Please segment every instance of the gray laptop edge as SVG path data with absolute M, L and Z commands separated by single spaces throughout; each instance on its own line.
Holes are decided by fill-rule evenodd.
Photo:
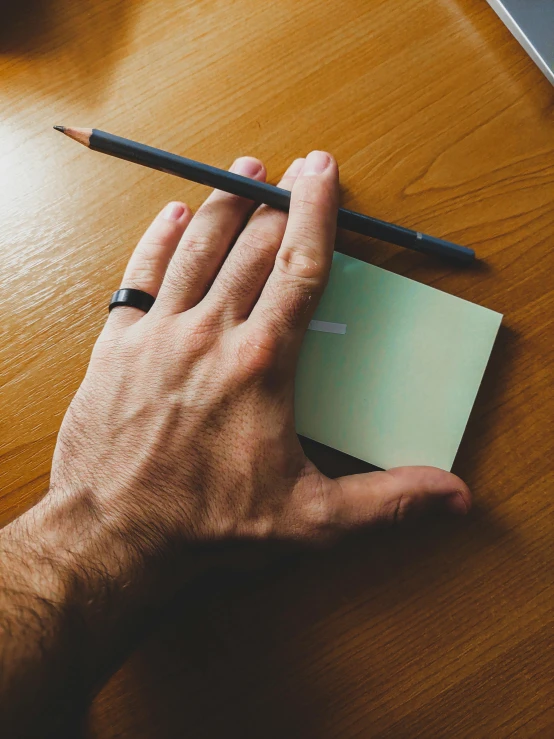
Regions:
M 554 83 L 554 0 L 487 0 L 490 5 L 546 76 L 553 85 Z

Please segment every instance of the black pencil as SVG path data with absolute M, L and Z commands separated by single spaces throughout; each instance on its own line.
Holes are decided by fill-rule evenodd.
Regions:
M 265 204 L 283 211 L 288 211 L 290 206 L 290 193 L 280 188 L 220 169 L 127 139 L 94 129 L 54 126 L 55 129 L 93 150 L 168 173 Z M 475 254 L 472 249 L 349 210 L 339 208 L 337 225 L 342 228 L 424 253 L 448 258 L 467 263 L 474 260 Z

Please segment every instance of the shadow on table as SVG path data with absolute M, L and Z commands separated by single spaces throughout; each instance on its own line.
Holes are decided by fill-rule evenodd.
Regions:
M 416 529 L 391 529 L 352 536 L 331 550 L 289 558 L 255 575 L 214 577 L 185 592 L 152 637 L 133 656 L 95 701 L 86 736 L 107 739 L 119 737 L 170 739 L 177 736 L 193 736 L 197 739 L 214 739 L 224 736 L 246 739 L 294 737 L 309 739 L 340 735 L 333 730 L 347 721 L 351 710 L 363 708 L 362 715 L 371 716 L 373 698 L 397 677 L 383 658 L 384 636 L 374 640 L 367 626 L 387 622 L 391 613 L 391 634 L 398 636 L 397 614 L 408 602 L 431 615 L 445 578 L 456 578 L 467 566 L 467 553 L 481 550 L 503 534 L 491 521 L 473 527 L 470 541 L 465 522 L 433 518 Z M 418 632 L 417 638 L 402 645 L 400 670 L 426 655 L 433 659 L 433 638 Z M 464 610 L 448 605 L 444 628 L 457 630 L 464 621 Z M 375 737 L 368 723 L 366 737 Z M 441 631 L 440 622 L 430 628 Z
M 25 68 L 32 73 L 25 76 L 25 90 L 29 91 L 29 84 L 34 80 L 41 89 L 55 89 L 72 96 L 85 90 L 89 97 L 99 81 L 101 90 L 116 62 L 126 56 L 126 42 L 132 16 L 140 8 L 140 3 L 121 0 L 0 0 L 0 57 L 5 56 L 27 60 L 31 66 Z
M 55 17 L 49 11 L 55 3 L 50 0 L 19 0 L 15 2 L 11 0 L 0 0 L 0 52 L 21 52 L 32 49 L 34 44 L 40 36 L 49 32 Z
M 464 479 L 470 487 L 477 482 L 474 478 L 475 470 L 483 469 L 487 462 L 483 458 L 489 447 L 488 442 L 495 431 L 498 421 L 497 409 L 502 398 L 506 397 L 506 390 L 509 384 L 517 352 L 517 334 L 509 326 L 501 325 L 480 387 L 452 470 Z
M 521 548 L 517 533 L 505 531 L 489 512 L 478 505 L 463 519 L 430 514 L 414 526 L 379 529 L 350 536 L 335 548 L 315 553 L 294 555 L 252 575 L 216 575 L 182 594 L 153 636 L 137 651 L 98 698 L 91 713 L 87 737 L 123 737 L 167 739 L 188 735 L 200 739 L 215 739 L 220 736 L 273 739 L 292 736 L 308 739 L 339 735 L 377 737 L 382 729 L 373 723 L 380 710 L 382 723 L 396 736 L 398 716 L 383 709 L 386 691 L 393 691 L 403 671 L 436 659 L 437 643 L 463 654 L 476 622 L 486 626 L 494 620 L 494 599 L 479 597 L 481 554 L 502 538 L 504 553 Z M 496 411 L 510 375 L 518 337 L 508 328 L 502 328 L 480 391 L 456 467 L 471 482 L 472 470 L 483 468 L 482 450 L 494 428 Z M 328 475 L 339 475 L 369 471 L 370 465 L 303 439 L 306 452 Z M 451 579 L 459 582 L 457 593 L 475 581 L 477 594 L 452 597 Z M 453 634 L 468 633 L 455 648 Z M 401 720 L 418 722 L 417 710 Z M 410 725 L 402 724 L 403 736 L 410 736 Z M 358 716 L 355 732 L 351 727 L 353 714 Z M 413 630 L 408 620 L 416 618 Z

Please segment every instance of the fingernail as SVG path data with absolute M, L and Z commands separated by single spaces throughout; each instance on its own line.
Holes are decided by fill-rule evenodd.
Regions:
M 178 221 L 183 215 L 185 211 L 184 206 L 180 203 L 176 202 L 172 202 L 167 205 L 162 212 L 162 216 L 165 220 L 170 221 Z
M 468 512 L 468 507 L 466 501 L 460 493 L 453 493 L 448 495 L 446 499 L 446 504 L 449 510 L 453 513 L 460 515 L 464 515 Z
M 315 175 L 322 174 L 327 168 L 331 162 L 331 158 L 326 152 L 318 151 L 312 151 L 307 157 L 302 172 L 303 175 Z
M 290 177 L 295 177 L 299 175 L 304 165 L 306 160 L 303 158 L 299 158 L 294 160 L 285 172 L 285 176 Z
M 241 157 L 235 161 L 231 167 L 231 171 L 234 173 L 249 177 L 254 177 L 260 173 L 263 167 L 260 161 L 251 157 Z

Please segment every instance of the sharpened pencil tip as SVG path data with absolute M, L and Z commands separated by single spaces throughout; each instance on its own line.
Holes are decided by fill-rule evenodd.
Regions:
M 53 127 L 54 129 L 63 133 L 65 132 L 65 128 L 66 127 L 57 125 Z

